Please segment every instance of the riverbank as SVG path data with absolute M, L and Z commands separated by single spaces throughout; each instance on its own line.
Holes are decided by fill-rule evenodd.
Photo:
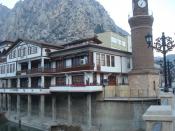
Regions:
M 0 118 L 0 131 L 43 131 L 38 129 L 37 129 L 25 126 L 21 125 L 20 127 L 18 124 L 11 122 L 8 121 L 3 119 L 4 118 Z

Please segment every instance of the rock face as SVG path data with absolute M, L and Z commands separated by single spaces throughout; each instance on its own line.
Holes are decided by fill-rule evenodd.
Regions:
M 96 0 L 24 0 L 20 0 L 15 6 L 12 10 L 8 9 L 4 7 L 0 6 L 0 15 L 2 10 L 6 10 L 6 13 L 0 16 L 0 29 L 2 33 L 0 37 L 1 40 L 8 39 L 24 38 L 26 39 L 41 40 L 49 42 L 55 42 L 59 40 L 69 41 L 85 37 L 94 35 L 94 33 L 98 33 L 111 30 L 109 31 L 119 32 L 122 34 L 128 34 L 117 26 L 115 24 L 103 7 L 103 6 L 99 4 Z
M 5 33 L 4 34 L 5 30 L 6 21 L 10 13 L 10 9 L 9 9 L 6 7 L 0 4 L 0 40 L 4 39 L 5 35 L 4 37 Z

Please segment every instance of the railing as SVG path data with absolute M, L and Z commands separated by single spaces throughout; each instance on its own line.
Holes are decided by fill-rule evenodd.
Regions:
M 63 86 L 67 87 L 69 86 L 70 87 L 80 87 L 93 86 L 101 86 L 99 84 L 95 84 L 92 83 L 88 84 L 67 84 L 59 85 L 55 84 L 50 86 L 53 87 L 60 87 L 58 86 L 63 87 Z
M 72 85 L 69 85 L 65 86 L 51 86 L 50 89 L 51 92 L 102 92 L 103 91 L 103 87 L 102 86 L 92 85 L 82 85 L 84 86 L 77 85 L 79 86 Z
M 50 92 L 50 90 L 46 88 L 0 88 L 0 93 L 5 93 L 20 94 L 49 94 Z
M 66 72 L 72 71 L 87 70 L 93 70 L 94 68 L 94 66 L 93 65 L 85 64 L 87 65 L 82 65 L 69 67 L 55 68 L 35 68 L 28 70 L 17 71 L 17 75 L 25 75 L 30 74 L 45 73 L 51 73 Z

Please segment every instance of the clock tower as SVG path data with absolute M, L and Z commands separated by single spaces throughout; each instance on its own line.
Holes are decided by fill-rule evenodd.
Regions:
M 132 48 L 133 65 L 133 69 L 129 74 L 129 87 L 134 90 L 133 92 L 141 92 L 144 94 L 135 94 L 133 93 L 132 96 L 137 96 L 137 95 L 145 97 L 148 95 L 151 97 L 156 95 L 159 83 L 159 77 L 158 72 L 154 67 L 154 62 L 153 49 L 151 48 L 147 48 L 147 43 L 146 45 L 145 37 L 148 33 L 152 34 L 152 32 L 153 16 L 149 14 L 148 5 L 148 0 L 132 0 L 133 12 L 133 16 L 128 19 L 131 30 Z

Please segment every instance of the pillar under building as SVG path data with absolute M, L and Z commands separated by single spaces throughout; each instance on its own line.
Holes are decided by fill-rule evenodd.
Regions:
M 30 120 L 31 114 L 31 95 L 28 95 L 28 99 L 27 112 L 28 117 Z
M 68 94 L 68 122 L 71 126 L 72 122 L 72 117 L 71 104 L 72 106 L 71 94 Z
M 90 129 L 92 125 L 92 107 L 91 102 L 92 104 L 91 99 L 91 94 L 89 94 L 91 93 L 87 94 L 87 124 Z
M 18 93 L 17 98 L 17 119 L 20 120 L 20 95 Z
M 53 94 L 52 99 L 52 120 L 55 121 L 56 119 L 56 98 Z
M 7 114 L 10 115 L 11 109 L 11 98 L 10 94 L 7 94 Z
M 45 114 L 45 97 L 46 96 L 42 95 L 40 97 L 40 118 L 43 119 Z
M 0 113 L 2 110 L 2 96 L 1 98 L 2 95 L 0 93 Z

